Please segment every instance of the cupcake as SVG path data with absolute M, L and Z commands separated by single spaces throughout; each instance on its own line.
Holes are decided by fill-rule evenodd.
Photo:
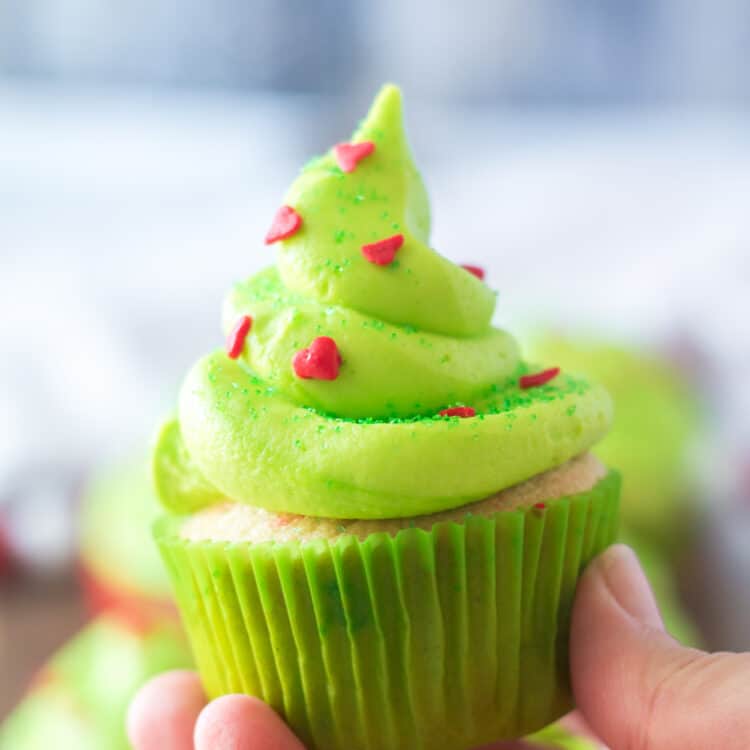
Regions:
M 235 286 L 224 305 L 226 346 L 197 362 L 181 388 L 177 417 L 161 427 L 154 450 L 154 478 L 158 497 L 169 512 L 154 528 L 208 696 L 242 692 L 258 696 L 280 713 L 310 749 L 421 748 L 456 750 L 503 738 L 520 737 L 547 725 L 572 708 L 567 659 L 569 617 L 577 579 L 585 564 L 616 537 L 619 477 L 587 452 L 609 429 L 612 405 L 604 389 L 551 366 L 538 368 L 523 362 L 513 336 L 490 325 L 496 299 L 479 268 L 456 265 L 429 248 L 430 216 L 427 196 L 405 140 L 400 90 L 386 85 L 352 139 L 308 163 L 290 189 L 265 239 L 276 248 L 276 265 Z
M 43 669 L 26 696 L 0 727 L 0 750 L 89 750 L 127 750 L 130 746 L 125 735 L 125 716 L 129 702 L 136 691 L 150 677 L 165 670 L 190 666 L 190 658 L 187 644 L 175 623 L 154 624 L 143 630 L 135 630 L 129 623 L 110 615 L 95 620 L 58 651 Z
M 99 472 L 87 485 L 81 500 L 79 522 L 79 564 L 80 578 L 90 611 L 94 614 L 114 610 L 138 626 L 165 617 L 176 618 L 169 581 L 150 533 L 150 526 L 160 511 L 149 478 L 148 460 L 144 454 Z

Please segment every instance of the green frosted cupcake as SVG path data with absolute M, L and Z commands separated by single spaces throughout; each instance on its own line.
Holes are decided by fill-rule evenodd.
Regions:
M 276 265 L 235 286 L 225 304 L 226 351 L 210 353 L 192 369 L 181 389 L 177 418 L 162 426 L 155 448 L 154 475 L 158 496 L 171 514 L 157 522 L 156 532 L 208 695 L 243 692 L 259 696 L 281 713 L 310 749 L 421 748 L 457 750 L 497 739 L 519 737 L 546 726 L 571 708 L 567 658 L 569 616 L 578 575 L 589 560 L 615 538 L 620 479 L 587 451 L 608 431 L 612 404 L 603 388 L 553 368 L 540 370 L 523 362 L 513 336 L 490 325 L 496 297 L 479 275 L 445 259 L 429 247 L 430 215 L 425 189 L 411 159 L 403 127 L 399 89 L 386 86 L 352 139 L 308 164 L 291 187 L 265 241 L 277 245 Z
M 81 580 L 90 610 L 96 613 L 114 610 L 136 623 L 145 623 L 165 617 L 176 617 L 169 581 L 150 532 L 151 525 L 160 512 L 150 480 L 148 459 L 145 454 L 99 472 L 86 487 L 81 500 L 79 528 L 79 567 Z
M 174 623 L 153 624 L 145 631 L 137 631 L 117 617 L 103 616 L 88 626 L 63 647 L 47 664 L 26 697 L 0 727 L 0 750 L 126 750 L 130 747 L 125 734 L 125 717 L 128 705 L 136 690 L 150 677 L 165 670 L 190 666 L 191 660 L 184 636 Z

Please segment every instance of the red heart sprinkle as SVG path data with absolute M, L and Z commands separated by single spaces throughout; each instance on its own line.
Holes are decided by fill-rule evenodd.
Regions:
M 404 235 L 398 234 L 373 243 L 362 245 L 361 250 L 364 257 L 370 262 L 382 266 L 390 264 L 393 260 L 397 251 L 401 248 L 404 242 Z
M 485 272 L 484 269 L 478 266 L 465 264 L 460 266 L 467 271 L 481 280 L 484 280 L 485 276 Z
M 240 355 L 243 349 L 247 335 L 251 328 L 253 320 L 250 316 L 244 314 L 237 322 L 229 334 L 226 341 L 226 352 L 229 357 L 236 360 Z
M 462 418 L 468 418 L 476 416 L 476 410 L 471 407 L 463 406 L 465 407 L 453 407 L 445 409 L 439 412 L 440 416 L 452 417 L 454 416 Z
M 555 378 L 560 372 L 560 367 L 553 367 L 537 373 L 522 376 L 519 380 L 519 385 L 521 389 L 526 389 L 543 385 Z
M 546 504 L 543 502 L 538 502 L 533 505 L 534 508 L 539 510 L 543 510 L 546 508 Z
M 375 144 L 369 140 L 357 143 L 341 143 L 334 146 L 334 154 L 337 162 L 342 171 L 346 173 L 353 172 L 359 161 L 373 153 L 375 149 Z
M 342 360 L 340 353 L 334 340 L 329 337 L 318 337 L 306 348 L 296 353 L 292 362 L 294 371 L 297 376 L 304 379 L 335 380 L 338 376 Z
M 265 244 L 269 245 L 289 237 L 296 233 L 302 224 L 302 218 L 291 206 L 283 205 L 278 209 L 271 226 L 265 238 Z

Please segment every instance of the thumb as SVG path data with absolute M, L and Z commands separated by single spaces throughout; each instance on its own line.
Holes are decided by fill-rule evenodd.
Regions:
M 615 545 L 590 565 L 579 584 L 572 620 L 571 661 L 573 688 L 579 707 L 597 735 L 614 750 L 706 750 L 711 747 L 726 750 L 745 750 L 750 747 L 750 654 L 707 653 L 683 647 L 666 634 L 650 587 L 631 549 L 623 545 Z

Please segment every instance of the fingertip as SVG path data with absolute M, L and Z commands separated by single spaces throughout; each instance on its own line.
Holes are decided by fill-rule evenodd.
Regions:
M 244 750 L 304 750 L 300 742 L 277 714 L 266 704 L 254 697 L 243 695 L 228 695 L 216 699 L 204 708 L 197 720 L 194 737 L 196 750 L 231 750 L 238 747 Z
M 593 626 L 605 611 L 622 616 L 624 614 L 645 626 L 663 631 L 663 622 L 649 582 L 634 551 L 626 544 L 614 544 L 593 560 L 584 573 L 577 590 L 573 618 L 588 619 Z
M 633 550 L 626 545 L 618 544 L 608 549 L 588 566 L 578 585 L 572 614 L 570 646 L 571 681 L 576 702 L 596 734 L 611 742 L 614 736 L 626 747 L 636 718 L 628 721 L 623 718 L 642 716 L 643 675 L 647 672 L 654 653 L 672 647 L 673 641 L 664 631 L 661 617 L 649 583 Z
M 152 679 L 140 689 L 131 702 L 126 719 L 126 728 L 129 739 L 135 750 L 191 750 L 193 731 L 197 718 L 205 704 L 205 696 L 197 674 L 186 670 L 178 670 L 160 675 Z

